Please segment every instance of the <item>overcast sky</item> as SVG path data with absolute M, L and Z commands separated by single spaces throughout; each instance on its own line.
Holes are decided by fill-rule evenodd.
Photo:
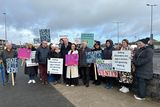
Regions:
M 114 22 L 118 21 L 122 22 L 120 25 L 120 40 L 126 38 L 132 41 L 142 38 L 150 36 L 150 7 L 145 6 L 147 3 L 156 4 L 159 6 L 154 7 L 154 13 L 153 28 L 154 38 L 160 41 L 160 0 L 0 0 L 0 13 L 1 11 L 0 20 L 0 39 L 4 39 L 4 15 L 1 13 L 6 12 L 7 14 L 7 32 L 8 40 L 14 43 L 18 43 L 33 42 L 33 38 L 39 37 L 39 29 L 47 28 L 51 29 L 51 35 L 52 41 L 58 41 L 58 35 L 69 35 L 69 39 L 73 42 L 74 38 L 80 37 L 80 33 L 95 33 L 95 39 L 103 42 L 107 39 L 112 39 L 117 43 L 117 28 Z

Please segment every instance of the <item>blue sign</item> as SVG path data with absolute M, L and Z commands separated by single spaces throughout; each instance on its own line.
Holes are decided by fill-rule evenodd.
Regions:
M 96 63 L 96 60 L 101 59 L 102 59 L 102 51 L 92 51 L 90 52 L 86 52 L 86 59 L 87 63 Z
M 7 66 L 6 69 L 8 73 L 14 73 L 18 72 L 18 59 L 16 58 L 7 58 L 6 61 Z
M 40 34 L 40 38 L 41 42 L 44 41 L 50 42 L 51 41 L 50 34 L 50 29 L 41 29 L 39 30 Z

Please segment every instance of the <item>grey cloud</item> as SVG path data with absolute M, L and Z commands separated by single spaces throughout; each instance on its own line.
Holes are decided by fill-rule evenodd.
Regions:
M 111 22 L 117 21 L 121 21 L 125 23 L 121 27 L 121 34 L 128 35 L 138 33 L 148 33 L 150 28 L 149 22 L 150 20 L 150 8 L 146 6 L 146 3 L 153 3 L 160 4 L 160 0 L 103 0 L 49 0 L 15 0 L 11 2 L 10 0 L 3 0 L 0 4 L 0 10 L 7 12 L 7 25 L 19 30 L 27 29 L 33 32 L 34 35 L 38 36 L 38 29 L 43 28 L 51 28 L 53 37 L 58 37 L 58 32 L 67 30 L 74 33 L 77 29 L 82 32 L 98 32 L 97 36 L 106 35 L 116 35 L 116 25 Z M 155 6 L 154 15 L 155 13 L 154 22 L 154 30 L 157 34 L 159 32 L 160 24 L 159 18 L 160 16 L 159 12 L 160 8 Z M 3 15 L 1 15 L 0 21 L 0 25 L 3 25 L 4 23 Z

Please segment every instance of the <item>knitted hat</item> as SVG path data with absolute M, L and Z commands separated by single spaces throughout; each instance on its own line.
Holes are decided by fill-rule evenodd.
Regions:
M 148 38 L 137 40 L 143 42 L 144 44 L 148 44 L 149 39 Z
M 100 41 L 96 41 L 96 43 L 94 44 L 101 45 L 101 42 Z

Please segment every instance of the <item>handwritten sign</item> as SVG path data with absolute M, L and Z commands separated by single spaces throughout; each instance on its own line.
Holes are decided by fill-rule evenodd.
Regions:
M 16 58 L 7 58 L 6 61 L 6 66 L 7 64 L 6 70 L 7 68 L 7 73 L 14 73 L 18 72 L 18 59 Z
M 66 56 L 65 59 L 66 57 L 65 64 L 67 66 L 79 65 L 78 64 L 78 54 L 69 54 L 71 55 L 66 55 Z
M 63 59 L 59 58 L 50 58 L 52 59 L 48 60 L 47 68 L 48 74 L 62 74 L 63 68 Z
M 38 66 L 38 65 L 35 61 L 35 57 L 36 51 L 31 51 L 31 55 L 30 59 L 27 59 L 26 62 L 26 66 L 29 67 L 34 66 Z
M 113 70 L 112 67 L 112 60 L 97 60 L 96 63 L 97 68 L 98 72 L 98 75 L 105 77 L 118 77 L 118 72 Z
M 86 52 L 86 59 L 87 63 L 96 63 L 97 58 L 98 59 L 102 59 L 102 51 L 92 51 L 90 52 Z
M 39 30 L 40 34 L 40 38 L 41 42 L 44 41 L 50 42 L 51 41 L 50 34 L 50 29 L 41 29 Z
M 94 33 L 82 33 L 81 36 L 81 42 L 85 40 L 88 42 L 88 47 L 92 48 L 94 44 Z
M 29 59 L 31 54 L 31 50 L 30 50 L 26 48 L 19 48 L 18 51 L 18 58 L 21 59 Z
M 112 54 L 112 64 L 113 70 L 125 72 L 131 72 L 131 51 L 127 50 L 129 51 L 113 51 Z

